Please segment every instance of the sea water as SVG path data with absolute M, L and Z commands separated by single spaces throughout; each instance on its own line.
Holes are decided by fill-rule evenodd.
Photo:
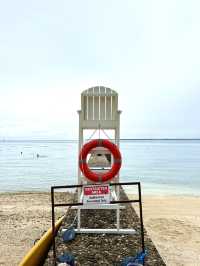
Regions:
M 120 147 L 123 159 L 120 174 L 120 181 L 140 181 L 142 186 L 143 193 L 150 194 L 171 194 L 194 195 L 200 195 L 200 140 L 121 140 Z M 49 191 L 51 186 L 56 185 L 77 184 L 78 160 L 78 141 L 62 141 L 38 140 L 36 141 L 0 141 L 0 192 L 28 191 Z

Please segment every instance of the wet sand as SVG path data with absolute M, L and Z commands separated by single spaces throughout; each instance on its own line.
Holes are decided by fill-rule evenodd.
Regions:
M 145 196 L 143 200 L 144 223 L 147 231 L 167 265 L 172 266 L 188 265 L 195 266 L 200 265 L 200 197 L 166 196 Z M 13 266 L 17 265 L 28 250 L 32 247 L 34 240 L 38 238 L 42 235 L 43 231 L 48 229 L 51 225 L 51 216 L 50 195 L 47 193 L 2 193 L 0 196 L 0 265 Z M 62 208 L 57 215 L 61 215 L 64 211 Z

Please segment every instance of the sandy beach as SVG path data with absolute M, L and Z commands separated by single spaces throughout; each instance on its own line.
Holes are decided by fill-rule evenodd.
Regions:
M 51 216 L 50 193 L 2 193 L 0 196 L 0 232 L 1 230 L 0 239 L 0 265 L 13 266 L 18 265 L 21 260 L 26 253 L 33 245 L 35 240 L 39 238 L 43 233 L 46 230 L 51 226 Z M 60 214 L 58 210 L 57 215 L 58 217 Z
M 166 196 L 147 196 L 143 198 L 143 205 L 144 221 L 145 227 L 167 265 L 172 266 L 188 265 L 195 266 L 200 266 L 200 197 Z M 1 230 L 0 239 L 0 265 L 8 266 L 12 265 L 14 266 L 18 264 L 22 258 L 31 247 L 36 239 L 42 235 L 43 231 L 48 229 L 51 225 L 51 219 L 50 196 L 48 193 L 2 193 L 0 196 L 0 226 Z M 62 208 L 57 215 L 58 216 L 62 214 L 64 210 Z
M 200 266 L 200 197 L 184 196 L 147 196 L 143 198 L 143 206 L 144 224 L 147 231 L 166 264 L 170 266 Z

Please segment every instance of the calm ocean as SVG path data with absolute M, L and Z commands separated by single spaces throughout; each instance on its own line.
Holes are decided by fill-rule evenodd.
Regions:
M 120 181 L 141 181 L 143 193 L 150 194 L 171 194 L 200 195 L 200 140 L 125 140 L 121 142 L 121 150 L 123 158 L 123 163 L 120 176 Z M 76 141 L 1 141 L 0 146 L 0 192 L 27 191 L 49 191 L 52 185 L 60 185 L 73 184 L 77 183 L 77 159 L 78 145 Z M 36 157 L 39 153 L 39 158 Z

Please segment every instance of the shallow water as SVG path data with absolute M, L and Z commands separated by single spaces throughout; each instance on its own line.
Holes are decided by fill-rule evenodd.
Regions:
M 143 192 L 150 194 L 171 194 L 200 195 L 200 140 L 127 140 L 121 142 L 121 150 L 123 158 L 123 163 L 120 175 L 120 181 L 141 181 Z M 52 185 L 60 185 L 75 184 L 77 181 L 77 157 L 78 145 L 76 141 L 2 141 L 0 144 L 0 180 L 1 184 L 0 189 L 1 192 L 10 191 L 49 191 Z

